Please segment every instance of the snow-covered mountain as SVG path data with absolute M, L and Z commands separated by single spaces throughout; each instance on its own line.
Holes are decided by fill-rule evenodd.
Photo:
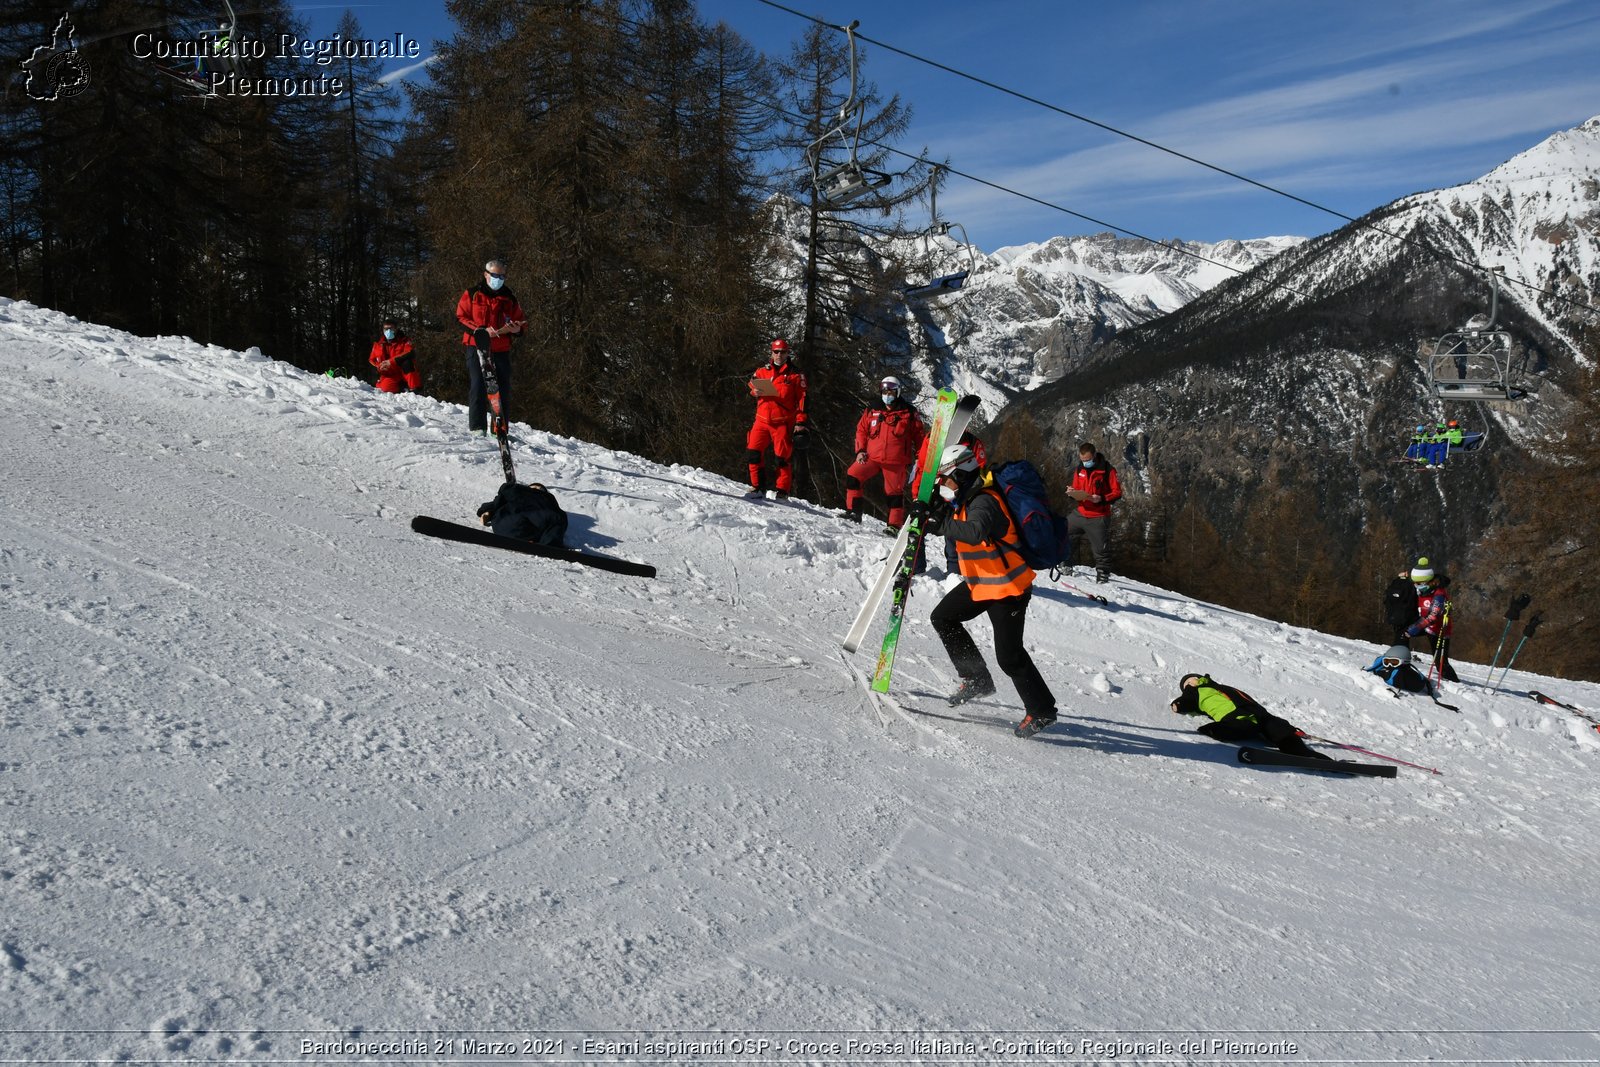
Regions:
M 1222 287 L 1195 309 L 1194 326 L 1237 317 L 1246 306 L 1256 319 L 1337 295 L 1363 279 L 1394 268 L 1410 274 L 1412 283 L 1421 282 L 1426 271 L 1455 277 L 1460 291 L 1448 297 L 1487 312 L 1492 297 L 1487 269 L 1502 268 L 1501 302 L 1553 335 L 1565 350 L 1550 354 L 1585 363 L 1595 360 L 1593 313 L 1584 308 L 1600 302 L 1600 120 L 1599 115 L 1573 129 L 1557 133 L 1470 183 L 1402 198 L 1341 229 L 1300 246 L 1255 275 Z M 1462 326 L 1466 319 L 1441 318 L 1434 326 L 1437 334 Z M 1471 263 L 1486 269 L 1474 273 Z
M 953 384 L 984 399 L 986 410 L 996 413 L 1014 397 L 1061 377 L 1081 356 L 1125 330 L 1175 310 L 1227 279 L 1235 277 L 1304 242 L 1301 237 L 1276 237 L 1208 243 L 1171 240 L 1157 244 L 1107 233 L 1053 238 L 1041 243 L 1004 247 L 990 254 L 948 235 L 894 240 L 865 239 L 868 251 L 850 258 L 855 269 L 869 276 L 889 262 L 905 265 L 911 285 L 962 271 L 971 272 L 964 287 L 939 296 L 892 300 L 869 321 L 882 329 L 896 372 L 927 385 Z M 804 276 L 806 217 L 799 205 L 776 197 L 771 203 L 775 229 L 790 235 L 774 264 L 774 276 L 798 294 Z M 863 240 L 853 228 L 842 227 L 841 244 Z
M 406 523 L 417 512 L 467 520 L 500 481 L 494 448 L 466 434 L 463 409 L 176 338 L 142 339 L 0 299 L 0 450 L 5 463 L 0 558 L 0 952 L 1 1052 L 7 1060 L 462 1060 L 499 1041 L 523 1055 L 577 1063 L 667 1060 L 641 1041 L 680 1042 L 678 1061 L 859 1062 L 868 1041 L 910 1048 L 915 1038 L 971 1043 L 961 1062 L 1129 1059 L 1135 1045 L 1168 1062 L 1306 1059 L 1593 1059 L 1600 938 L 1588 916 L 1600 867 L 1600 735 L 1579 717 L 1526 699 L 1531 688 L 1600 709 L 1600 688 L 1513 673 L 1495 696 L 1468 663 L 1451 712 L 1417 697 L 1393 698 L 1363 667 L 1378 650 L 1117 580 L 1103 608 L 1047 582 L 1037 590 L 1027 639 L 1064 715 L 1054 732 L 1018 742 L 1011 688 L 954 716 L 939 698 L 952 673 L 925 620 L 942 580 L 918 579 L 891 697 L 865 690 L 869 660 L 838 649 L 887 541 L 804 503 L 750 503 L 735 483 L 519 426 L 518 471 L 548 484 L 571 511 L 574 543 L 659 565 L 653 583 L 416 536 Z M 1166 711 L 1180 674 L 1192 669 L 1239 684 L 1308 731 L 1433 767 L 1381 782 L 1249 769 Z
M 1403 198 L 1327 235 L 1286 250 L 1247 275 L 1224 281 L 1175 312 L 1124 333 L 1080 371 L 1036 390 L 1011 413 L 1032 417 L 1057 449 L 1085 438 L 1112 442 L 1141 490 L 1164 483 L 1174 498 L 1201 500 L 1211 521 L 1231 536 L 1287 488 L 1305 491 L 1321 528 L 1318 537 L 1336 559 L 1348 562 L 1378 519 L 1398 530 L 1403 542 L 1451 559 L 1460 592 L 1488 595 L 1496 568 L 1476 556 L 1493 545 L 1492 524 L 1514 514 L 1518 486 L 1545 439 L 1560 427 L 1574 373 L 1600 356 L 1600 328 L 1586 306 L 1600 302 L 1600 117 L 1549 138 L 1471 183 Z M 1498 322 L 1513 335 L 1512 378 L 1528 394 L 1513 402 L 1444 401 L 1433 392 L 1420 350 L 1492 306 L 1491 282 L 1474 264 L 1504 268 Z M 1394 466 L 1415 423 L 1447 418 L 1490 432 L 1482 453 L 1452 465 L 1438 484 L 1421 484 Z
M 984 259 L 970 291 L 931 312 L 947 333 L 961 336 L 953 355 L 965 366 L 1012 389 L 1027 389 L 1060 376 L 1087 347 L 1181 307 L 1223 281 L 1247 271 L 1305 240 L 1298 237 L 1278 237 L 1205 243 L 1175 240 L 1158 244 L 1104 233 L 1090 236 L 1057 237 L 1043 243 L 1002 248 Z

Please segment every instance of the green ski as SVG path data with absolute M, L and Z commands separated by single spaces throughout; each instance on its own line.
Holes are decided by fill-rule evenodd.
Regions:
M 889 563 L 895 570 L 889 625 L 882 644 L 871 686 L 872 690 L 882 693 L 889 692 L 893 666 L 917 560 L 922 552 L 924 537 L 921 517 L 908 519 L 907 528 L 909 534 L 904 551 Z M 925 503 L 931 500 L 937 484 L 937 471 L 940 457 L 948 444 L 959 440 L 971 420 L 979 401 L 977 395 L 958 398 L 953 390 L 941 390 L 929 434 L 926 456 L 916 488 L 916 500 Z

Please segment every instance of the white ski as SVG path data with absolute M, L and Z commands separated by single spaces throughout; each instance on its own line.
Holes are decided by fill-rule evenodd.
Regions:
M 908 545 L 911 532 L 911 522 L 902 523 L 896 540 L 880 573 L 859 611 L 842 646 L 846 652 L 853 653 L 859 649 L 876 614 L 893 583 Z

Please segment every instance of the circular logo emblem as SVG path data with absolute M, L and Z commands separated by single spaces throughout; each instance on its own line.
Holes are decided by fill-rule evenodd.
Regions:
M 68 99 L 80 94 L 88 87 L 90 70 L 88 64 L 76 49 L 58 53 L 50 59 L 45 68 L 45 80 L 53 99 Z

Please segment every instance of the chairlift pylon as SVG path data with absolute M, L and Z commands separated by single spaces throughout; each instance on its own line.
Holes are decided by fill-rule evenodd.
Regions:
M 819 200 L 825 209 L 837 210 L 890 183 L 894 175 L 861 166 L 858 153 L 864 114 L 857 93 L 857 51 L 855 31 L 859 26 L 859 19 L 839 28 L 846 33 L 849 43 L 850 88 L 847 98 L 836 116 L 833 126 L 807 147 L 806 156 L 811 168 L 813 184 Z M 824 167 L 824 154 L 834 139 L 847 157 L 844 162 Z M 854 133 L 848 132 L 852 117 L 855 121 Z
M 1499 278 L 1504 268 L 1497 267 L 1489 272 L 1492 292 L 1490 314 L 1474 314 L 1462 328 L 1445 334 L 1433 342 L 1428 358 L 1427 371 L 1430 388 L 1443 400 L 1479 401 L 1516 399 L 1521 393 L 1510 380 L 1512 337 L 1508 331 L 1494 328 L 1498 313 Z

